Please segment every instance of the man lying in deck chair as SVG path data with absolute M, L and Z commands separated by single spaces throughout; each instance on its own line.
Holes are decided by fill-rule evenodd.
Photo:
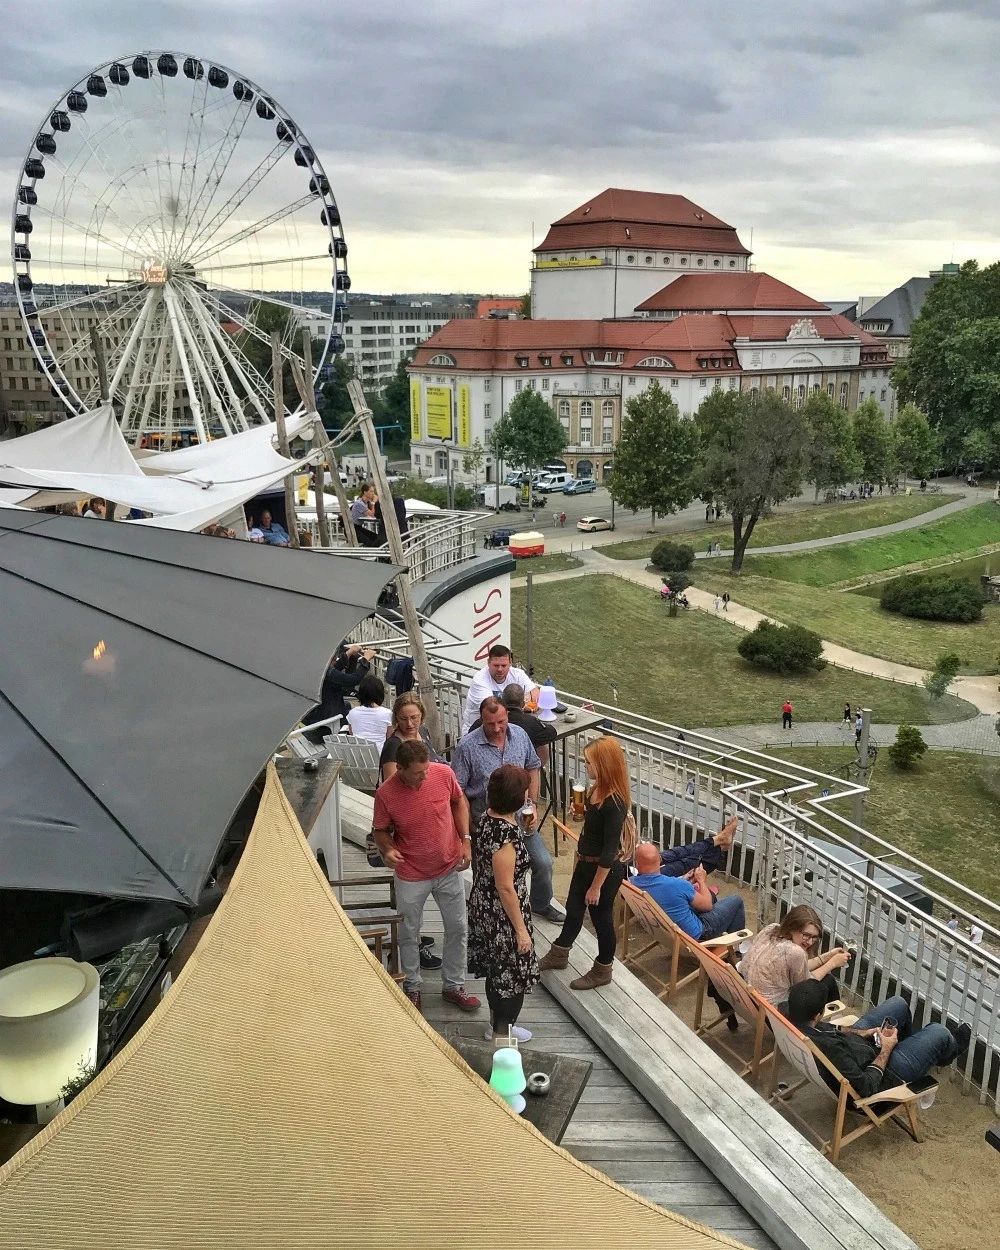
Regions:
M 669 847 L 660 852 L 660 871 L 663 875 L 677 877 L 686 875 L 700 865 L 706 873 L 711 873 L 722 865 L 732 843 L 738 822 L 737 817 L 732 815 L 715 835 L 684 845 Z
M 639 842 L 635 854 L 635 863 L 638 875 L 632 878 L 632 884 L 649 894 L 664 912 L 688 935 L 699 942 L 746 927 L 744 901 L 736 894 L 715 900 L 708 888 L 704 866 L 699 865 L 686 877 L 665 876 L 661 870 L 659 848 L 651 842 Z
M 906 999 L 893 997 L 860 1017 L 848 1028 L 821 1021 L 827 998 L 825 987 L 812 978 L 791 987 L 786 1011 L 787 1019 L 807 1037 L 850 1083 L 860 1098 L 868 1098 L 885 1088 L 918 1082 L 927 1075 L 932 1066 L 946 1066 L 965 1054 L 972 1038 L 969 1024 L 955 1026 L 933 1023 L 913 1032 L 911 1015 Z M 839 1090 L 831 1075 L 821 1065 L 820 1072 L 836 1094 Z

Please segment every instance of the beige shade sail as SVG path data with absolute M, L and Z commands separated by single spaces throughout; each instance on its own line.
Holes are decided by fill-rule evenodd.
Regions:
M 632 1195 L 546 1140 L 505 1106 L 418 1014 L 370 955 L 337 903 L 304 839 L 271 765 L 267 785 L 249 844 L 224 901 L 180 977 L 136 1037 L 73 1103 L 0 1171 L 0 1244 L 24 1250 L 163 1250 L 205 1248 L 400 1250 L 582 1249 L 620 1245 L 698 1250 L 738 1244 Z

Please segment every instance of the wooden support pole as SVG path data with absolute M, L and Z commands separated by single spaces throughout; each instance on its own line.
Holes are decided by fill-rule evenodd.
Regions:
M 96 326 L 91 326 L 90 331 L 90 338 L 95 358 L 101 404 L 107 403 L 109 399 L 109 393 L 107 369 L 105 352 Z M 115 502 L 105 498 L 105 521 L 115 521 Z
M 315 408 L 314 397 L 297 360 L 293 359 L 291 363 L 293 377 L 302 402 L 306 410 L 316 413 L 315 428 L 320 438 L 319 447 L 326 459 L 326 464 L 330 469 L 332 482 L 339 506 L 342 526 L 347 545 L 354 547 L 359 545 L 345 489 L 340 479 L 337 457 Z M 316 492 L 318 501 L 324 485 L 323 465 L 319 465 L 319 486 Z M 316 515 L 319 521 L 319 504 Z M 325 517 L 325 498 L 323 502 Z M 321 528 L 321 544 L 323 542 Z
M 281 345 L 280 335 L 276 332 L 271 332 L 273 387 L 275 417 L 280 455 L 290 459 L 290 450 L 285 421 L 285 411 L 283 387 L 283 360 L 280 349 Z M 286 519 L 291 547 L 298 547 L 299 543 L 294 494 L 294 475 L 290 474 L 284 478 L 284 494 Z
M 425 708 L 427 730 L 435 749 L 440 752 L 444 749 L 444 741 L 434 685 L 423 635 L 413 600 L 409 575 L 405 568 L 406 559 L 399 527 L 370 409 L 367 405 L 360 381 L 353 378 L 347 385 L 364 442 L 369 462 L 370 477 L 376 488 L 392 561 L 405 569 L 396 577 L 398 597 L 414 663 L 415 686 Z

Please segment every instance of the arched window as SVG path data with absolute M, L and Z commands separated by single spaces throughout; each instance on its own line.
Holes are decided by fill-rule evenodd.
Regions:
M 592 418 L 593 414 L 593 403 L 590 401 L 581 401 L 579 409 L 579 414 L 582 420 Z
M 563 399 L 559 401 L 558 412 L 558 416 L 568 418 L 570 414 L 570 404 L 568 400 Z
M 456 363 L 455 359 L 449 355 L 443 354 L 437 354 L 430 359 L 429 363 L 430 365 L 454 367 Z
M 614 414 L 614 403 L 610 400 L 605 400 L 602 405 L 602 416 L 606 418 L 613 418 Z
M 641 368 L 662 368 L 671 369 L 674 367 L 672 361 L 665 357 L 661 356 L 650 356 L 641 360 L 636 367 Z

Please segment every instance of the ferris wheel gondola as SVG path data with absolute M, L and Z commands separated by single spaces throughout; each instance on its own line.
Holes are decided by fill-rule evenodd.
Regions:
M 39 367 L 72 413 L 95 405 L 101 399 L 90 334 L 96 328 L 104 353 L 111 397 L 130 442 L 158 433 L 167 439 L 186 426 L 199 440 L 234 433 L 271 419 L 270 332 L 279 330 L 283 357 L 301 356 L 301 328 L 308 325 L 319 342 L 313 349 L 314 385 L 329 359 L 344 349 L 348 250 L 330 180 L 301 128 L 278 102 L 247 76 L 192 55 L 148 50 L 98 66 L 52 104 L 25 157 L 15 191 L 11 235 L 14 290 Z

